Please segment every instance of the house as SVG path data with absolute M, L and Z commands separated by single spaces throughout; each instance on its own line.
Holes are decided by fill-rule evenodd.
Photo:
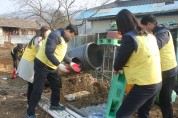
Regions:
M 123 9 L 127 9 L 133 13 L 138 19 L 139 20 L 145 15 L 151 14 L 155 15 L 158 21 L 158 23 L 168 24 L 170 25 L 171 24 L 173 28 L 171 30 L 172 35 L 174 40 L 174 44 L 177 58 L 178 61 L 178 47 L 177 43 L 178 39 L 178 0 L 115 0 L 114 2 L 107 4 L 103 6 L 93 8 L 81 13 L 77 18 L 77 20 L 86 20 L 91 23 L 91 30 L 92 34 L 100 34 L 106 37 L 107 32 L 112 29 L 111 26 L 113 29 L 117 29 L 113 26 L 117 26 L 116 25 L 112 23 L 115 22 L 115 17 L 118 13 L 120 11 Z M 95 12 L 98 11 L 97 13 Z
M 87 11 L 80 14 L 77 18 L 77 20 L 86 19 L 91 22 L 91 27 L 92 33 L 99 33 L 108 31 L 110 28 L 110 24 L 115 21 L 115 17 L 119 11 L 123 10 L 121 9 L 126 9 L 130 10 L 133 14 L 135 14 L 138 19 L 140 20 L 143 15 L 152 14 L 153 14 L 156 16 L 159 23 L 170 23 L 170 22 L 174 23 L 178 23 L 178 0 L 116 0 L 116 1 L 109 4 L 107 4 L 101 7 L 97 7 L 90 9 Z M 94 13 L 99 9 L 100 9 L 96 14 Z
M 37 30 L 40 29 L 41 26 L 37 21 L 33 20 L 24 20 L 12 18 L 0 18 L 0 42 L 1 44 L 5 42 L 9 42 L 14 44 L 17 43 L 28 43 L 31 38 L 35 35 Z

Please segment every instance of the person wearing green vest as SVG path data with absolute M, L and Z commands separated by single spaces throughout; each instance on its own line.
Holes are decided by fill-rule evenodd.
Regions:
M 155 16 L 151 15 L 147 15 L 143 17 L 142 16 L 141 23 L 145 28 L 148 31 L 152 33 L 156 36 L 158 46 L 160 50 L 161 63 L 162 75 L 162 87 L 159 96 L 159 105 L 161 109 L 163 117 L 164 118 L 173 118 L 173 110 L 171 100 L 172 90 L 174 89 L 175 81 L 176 83 L 177 68 L 177 64 L 176 59 L 174 46 L 172 36 L 169 30 L 163 25 L 162 24 L 158 25 Z
M 129 10 L 125 9 L 122 9 L 116 16 L 116 21 L 118 29 L 118 33 L 120 32 L 122 36 L 121 43 L 116 56 L 114 64 L 114 71 L 118 71 L 123 69 L 126 78 L 127 84 L 129 84 L 133 85 L 133 87 L 130 92 L 126 96 L 116 114 L 116 118 L 130 118 L 138 109 L 138 118 L 149 118 L 149 112 L 154 102 L 154 100 L 162 85 L 161 72 L 160 58 L 159 51 L 156 40 L 155 36 L 146 32 L 141 26 L 135 17 Z
M 14 69 L 17 69 L 18 65 L 17 67 L 17 62 L 19 59 L 19 62 L 21 58 L 24 50 L 23 45 L 24 44 L 19 43 L 12 49 L 11 54 L 13 61 L 13 65 Z
M 29 102 L 32 90 L 33 90 L 34 71 L 34 59 L 40 47 L 49 34 L 51 32 L 50 27 L 46 26 L 42 26 L 37 33 L 30 41 L 28 45 L 27 45 L 25 49 L 22 57 L 19 63 L 19 65 L 17 71 L 18 76 L 22 78 L 24 80 L 28 82 L 27 98 L 27 102 L 29 105 Z
M 12 49 L 11 54 L 13 61 L 13 66 L 12 75 L 11 79 L 13 79 L 17 78 L 17 74 L 18 60 L 19 62 L 23 54 L 24 48 L 23 49 L 23 44 L 19 43 Z
M 64 110 L 65 108 L 66 107 L 58 103 L 60 100 L 60 89 L 62 85 L 61 84 L 61 80 L 58 75 L 58 69 L 63 72 L 69 73 L 69 69 L 63 64 L 60 62 L 64 61 L 66 62 L 73 68 L 74 64 L 76 68 L 76 63 L 71 62 L 71 59 L 67 56 L 65 56 L 67 51 L 67 44 L 70 40 L 74 39 L 77 34 L 78 36 L 78 31 L 77 27 L 71 24 L 69 24 L 64 30 L 58 29 L 51 32 L 40 48 L 34 60 L 34 72 L 35 70 L 33 85 L 33 90 L 30 99 L 29 104 L 25 118 L 36 118 L 35 113 L 35 109 L 41 97 L 41 96 L 45 83 L 46 78 L 49 81 L 52 92 L 51 91 L 50 105 L 50 109 L 53 110 Z

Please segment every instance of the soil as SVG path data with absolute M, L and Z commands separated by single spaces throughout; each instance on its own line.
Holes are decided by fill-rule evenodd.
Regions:
M 62 81 L 61 98 L 61 102 L 66 105 L 69 104 L 75 107 L 80 109 L 80 108 L 93 105 L 97 105 L 100 103 L 104 103 L 107 101 L 107 97 L 109 89 L 109 84 L 107 83 L 103 83 L 98 80 L 87 73 L 81 73 L 81 74 L 66 76 L 62 77 Z M 0 118 L 23 118 L 26 113 L 27 105 L 26 93 L 27 89 L 27 83 L 21 79 L 19 78 L 14 79 L 10 79 L 11 77 L 11 70 L 10 71 L 8 68 L 6 72 L 0 72 Z M 11 66 L 11 69 L 12 69 L 12 62 L 10 54 L 11 47 L 0 47 L 0 65 L 5 65 L 3 66 L 7 67 Z M 90 95 L 81 99 L 77 99 L 73 101 L 68 102 L 64 96 L 68 94 L 71 94 L 80 91 L 86 91 L 90 92 Z M 162 118 L 162 116 L 159 107 L 155 104 L 150 113 L 151 118 Z M 36 111 L 36 114 L 38 118 L 52 118 L 51 116 L 40 108 L 38 107 Z M 176 100 L 173 104 L 173 106 L 175 118 L 178 118 L 178 99 L 176 99 Z M 43 94 L 49 97 L 50 93 L 50 89 L 46 87 Z M 137 118 L 137 114 L 134 114 L 133 118 Z
M 26 93 L 27 87 L 27 83 L 18 78 L 16 79 L 9 79 L 11 78 L 11 74 L 9 73 L 2 73 L 1 71 L 0 76 L 0 110 L 0 118 L 24 118 L 25 114 L 26 114 L 27 104 Z M 38 107 L 37 110 L 36 114 L 38 117 L 39 118 L 53 118 L 45 112 L 43 110 Z M 3 78 L 8 78 L 7 80 L 1 79 Z
M 79 109 L 84 107 L 87 106 L 98 105 L 98 104 L 106 102 L 109 88 L 109 85 L 105 83 L 103 83 L 99 81 L 95 78 L 91 78 L 93 77 L 89 74 L 87 73 L 83 74 L 78 74 L 73 76 L 65 77 L 62 80 L 62 93 L 61 91 L 62 97 L 61 102 L 72 105 Z M 79 92 L 80 91 L 87 91 L 91 93 L 88 96 L 84 97 L 81 99 L 76 99 L 72 101 L 68 102 L 63 96 L 77 92 Z

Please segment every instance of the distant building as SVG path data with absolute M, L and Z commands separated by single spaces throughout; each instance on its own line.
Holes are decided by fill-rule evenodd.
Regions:
M 115 22 L 115 17 L 118 13 L 120 11 L 123 9 L 127 9 L 133 13 L 138 19 L 139 20 L 145 15 L 151 14 L 155 15 L 158 21 L 158 23 L 160 23 L 171 26 L 172 27 L 169 27 L 174 40 L 173 39 L 177 58 L 177 62 L 178 60 L 178 0 L 115 0 L 114 2 L 107 4 L 103 6 L 97 7 L 92 8 L 86 11 L 81 13 L 76 19 L 77 20 L 86 20 L 91 23 L 91 30 L 92 34 L 99 34 L 98 38 L 104 38 L 108 37 L 105 35 L 107 34 L 109 30 L 115 30 L 117 29 L 116 24 L 112 23 Z M 98 11 L 97 13 L 95 12 Z M 99 8 L 99 12 L 98 10 Z
M 1 44 L 5 42 L 9 42 L 14 44 L 17 43 L 28 43 L 31 38 L 35 35 L 37 30 L 40 29 L 40 24 L 35 20 L 24 20 L 12 18 L 0 18 L 0 42 Z
M 120 11 L 123 9 L 127 9 L 134 13 L 139 20 L 144 15 L 150 14 L 154 14 L 156 16 L 159 23 L 164 23 L 169 22 L 178 23 L 178 0 L 116 0 L 116 1 L 109 4 L 104 5 L 96 14 L 94 14 L 99 7 L 97 7 L 90 9 L 85 12 L 81 13 L 77 18 L 77 20 L 81 20 L 86 19 L 91 22 L 91 32 L 94 33 L 99 33 L 108 31 L 110 28 L 110 23 L 114 22 L 115 21 L 115 17 L 119 11 Z

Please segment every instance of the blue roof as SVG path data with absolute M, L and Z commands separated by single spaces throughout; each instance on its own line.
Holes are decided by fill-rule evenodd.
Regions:
M 148 4 L 136 6 L 119 7 L 117 8 L 109 8 L 112 9 L 107 12 L 102 13 L 98 13 L 94 15 L 93 14 L 97 11 L 91 10 L 89 12 L 89 10 L 80 14 L 77 18 L 78 19 L 96 18 L 108 16 L 113 16 L 117 15 L 117 13 L 123 9 L 127 9 L 132 12 L 132 13 L 137 15 L 138 14 L 142 14 L 157 13 L 165 13 L 167 12 L 178 11 L 178 1 L 174 1 L 174 4 L 162 5 L 156 4 L 158 5 L 154 4 Z

